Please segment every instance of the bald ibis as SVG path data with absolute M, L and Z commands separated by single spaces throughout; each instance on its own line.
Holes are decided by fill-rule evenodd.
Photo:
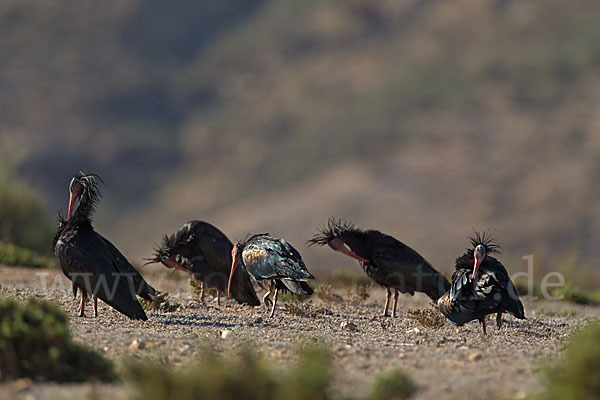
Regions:
M 416 292 L 423 292 L 435 302 L 450 286 L 447 279 L 440 273 L 432 267 L 430 263 L 414 250 L 393 237 L 376 230 L 361 230 L 351 223 L 346 221 L 330 218 L 307 243 L 311 245 L 327 245 L 334 250 L 340 252 L 357 260 L 367 275 L 377 283 L 387 289 L 386 299 L 383 316 L 389 316 L 388 312 L 392 289 L 394 290 L 394 304 L 392 314 L 395 318 L 399 292 L 412 295 Z
M 194 276 L 196 280 L 201 281 L 201 298 L 204 302 L 205 285 L 217 288 L 217 303 L 219 304 L 220 293 L 227 291 L 228 277 L 232 261 L 231 256 L 233 245 L 226 235 L 213 225 L 203 221 L 192 220 L 183 225 L 175 234 L 169 236 L 165 235 L 162 241 L 149 262 L 159 262 L 167 267 L 183 271 Z M 261 305 L 248 274 L 244 269 L 238 269 L 234 274 L 231 287 L 231 294 L 240 304 L 244 303 L 254 306 Z
M 525 319 L 524 309 L 515 287 L 503 265 L 490 254 L 499 254 L 499 245 L 486 233 L 481 234 L 476 232 L 470 239 L 471 247 L 461 256 L 456 259 L 455 265 L 456 269 L 452 277 L 451 289 L 438 300 L 438 308 L 451 322 L 458 326 L 475 319 L 479 320 L 482 325 L 483 333 L 486 334 L 486 323 L 485 319 L 488 314 L 497 314 L 496 322 L 499 329 L 502 325 L 502 313 L 507 312 L 519 319 Z
M 308 271 L 298 251 L 283 239 L 278 238 L 265 234 L 256 234 L 234 245 L 231 253 L 232 259 L 231 270 L 229 279 L 228 292 L 230 292 L 233 277 L 237 268 L 240 264 L 248 273 L 267 292 L 263 297 L 263 304 L 269 309 L 269 302 L 271 306 L 270 318 L 274 315 L 279 290 L 287 290 L 296 294 L 311 295 L 314 291 L 304 280 L 309 279 L 314 279 L 313 275 Z M 269 288 L 263 287 L 263 281 L 269 281 Z M 273 300 L 268 299 L 273 291 Z
M 70 196 L 67 219 L 59 215 L 59 225 L 53 241 L 53 249 L 64 274 L 72 281 L 73 295 L 77 296 L 77 290 L 81 290 L 82 296 L 79 312 L 80 317 L 85 316 L 84 310 L 87 297 L 91 295 L 93 300 L 94 316 L 97 316 L 97 301 L 98 297 L 115 309 L 132 319 L 148 320 L 144 310 L 137 300 L 136 295 L 148 300 L 153 300 L 156 295 L 155 291 L 112 243 L 96 232 L 92 226 L 92 216 L 101 195 L 98 186 L 102 180 L 98 175 L 81 173 L 73 177 L 69 186 Z M 79 201 L 76 210 L 74 204 Z

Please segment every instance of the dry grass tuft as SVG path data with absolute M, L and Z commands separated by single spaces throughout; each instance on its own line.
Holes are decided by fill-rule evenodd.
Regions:
M 442 327 L 445 323 L 445 317 L 436 309 L 428 308 L 430 309 L 408 309 L 407 313 L 409 317 L 417 321 L 425 327 L 430 328 L 438 329 Z

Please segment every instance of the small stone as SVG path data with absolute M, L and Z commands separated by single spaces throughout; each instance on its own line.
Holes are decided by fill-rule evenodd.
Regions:
M 142 341 L 137 339 L 135 339 L 130 343 L 129 348 L 133 350 L 143 350 L 146 346 L 145 342 Z
M 468 358 L 471 361 L 476 361 L 482 358 L 483 356 L 481 352 L 474 352 L 469 355 Z
M 192 351 L 192 346 L 188 344 L 186 344 L 178 349 L 181 354 L 185 354 L 193 352 Z
M 346 321 L 344 321 L 340 323 L 340 328 L 343 329 L 348 330 L 352 332 L 354 332 L 358 331 L 358 328 L 354 323 Z
M 259 324 L 263 322 L 263 318 L 261 317 L 259 317 L 255 319 L 254 324 Z
M 233 336 L 233 332 L 230 330 L 223 330 L 221 333 L 221 338 L 223 339 L 227 339 Z

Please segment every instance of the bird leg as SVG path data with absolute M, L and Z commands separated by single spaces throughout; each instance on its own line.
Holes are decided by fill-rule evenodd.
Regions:
M 397 317 L 397 312 L 396 312 L 398 300 L 399 295 L 399 291 L 397 290 L 395 290 L 394 296 L 394 300 L 392 316 L 395 317 L 393 318 Z
M 485 316 L 481 318 L 479 318 L 479 320 L 482 325 L 483 330 L 483 334 L 485 335 L 487 334 L 486 329 L 486 323 Z
M 391 297 L 391 290 L 388 288 L 386 288 L 387 292 L 386 299 L 383 316 L 386 317 L 390 316 L 389 315 L 388 313 L 389 305 Z
M 269 303 L 271 303 L 271 301 L 269 298 L 273 284 L 273 282 L 271 282 L 270 287 L 264 295 L 262 299 L 263 301 L 263 303 L 268 310 L 269 308 Z
M 204 302 L 205 300 L 205 288 L 203 280 L 202 282 L 201 280 L 200 285 L 201 290 L 200 297 L 201 302 Z
M 220 306 L 220 290 L 217 289 L 217 305 Z
M 499 329 L 502 327 L 502 313 L 497 313 L 496 320 L 498 330 Z
M 278 296 L 278 288 L 275 288 L 275 290 L 273 298 L 273 302 L 271 312 L 269 317 L 271 318 L 273 317 L 276 305 Z
M 97 302 L 98 299 L 96 295 L 92 295 L 93 303 L 94 317 L 98 317 Z
M 84 311 L 86 299 L 86 295 L 85 292 L 82 291 L 82 295 L 81 300 L 79 311 L 80 311 L 79 316 L 80 317 L 85 317 Z

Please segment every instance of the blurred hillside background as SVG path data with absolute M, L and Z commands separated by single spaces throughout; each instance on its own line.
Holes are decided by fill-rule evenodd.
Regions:
M 394 0 L 303 1 L 287 0 L 106 0 L 101 2 L 4 0 L 0 8 L 0 147 L 3 193 L 3 220 L 20 204 L 36 203 L 24 215 L 33 215 L 46 233 L 57 210 L 66 210 L 70 177 L 80 170 L 99 173 L 106 183 L 94 225 L 135 262 L 141 262 L 164 233 L 173 232 L 188 219 L 203 219 L 217 225 L 235 241 L 249 232 L 268 232 L 285 237 L 301 251 L 310 269 L 323 273 L 340 267 L 357 268 L 351 260 L 324 248 L 306 248 L 303 243 L 328 216 L 346 217 L 364 228 L 378 228 L 412 246 L 447 274 L 474 229 L 490 229 L 504 246 L 503 258 L 512 273 L 525 270 L 524 255 L 535 254 L 536 270 L 562 269 L 586 286 L 600 286 L 600 206 L 600 3 L 593 0 L 398 1 Z M 3 228 L 3 240 L 15 239 L 15 232 Z

